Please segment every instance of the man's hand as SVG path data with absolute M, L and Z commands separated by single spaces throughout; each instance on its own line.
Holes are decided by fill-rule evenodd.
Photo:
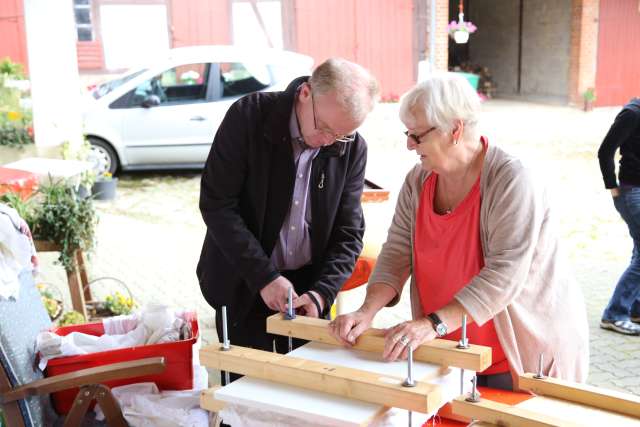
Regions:
M 610 191 L 612 195 L 612 197 L 618 197 L 620 194 L 620 188 L 618 187 L 614 187 L 616 188 L 611 188 Z
M 354 312 L 339 316 L 331 322 L 329 324 L 329 331 L 334 338 L 347 347 L 353 346 L 360 335 L 370 327 L 374 315 L 360 309 Z
M 282 276 L 280 276 L 260 290 L 260 294 L 267 307 L 275 311 L 283 312 L 287 312 L 288 294 L 289 288 L 293 288 L 292 284 L 289 280 Z M 293 301 L 295 301 L 297 297 L 295 290 L 293 292 Z
M 294 307 L 297 311 L 296 312 L 304 316 L 313 317 L 317 318 L 324 309 L 324 305 L 325 303 L 324 298 L 320 296 L 317 292 L 313 291 L 309 291 L 296 299 L 294 299 Z M 320 306 L 321 312 L 318 312 L 315 304 L 312 299 L 307 293 L 313 293 L 317 300 Z

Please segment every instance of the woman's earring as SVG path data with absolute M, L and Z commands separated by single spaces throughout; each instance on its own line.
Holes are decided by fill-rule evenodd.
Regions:
M 456 145 L 458 145 L 458 140 L 456 140 L 458 139 L 454 140 L 453 144 Z

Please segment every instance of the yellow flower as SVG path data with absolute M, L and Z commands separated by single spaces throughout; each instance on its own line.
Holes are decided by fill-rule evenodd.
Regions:
M 7 114 L 7 118 L 11 121 L 16 121 L 21 119 L 22 118 L 22 114 L 20 112 L 14 111 L 9 111 Z

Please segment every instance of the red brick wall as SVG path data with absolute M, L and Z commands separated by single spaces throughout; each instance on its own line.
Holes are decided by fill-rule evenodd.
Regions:
M 449 0 L 431 0 L 436 2 L 436 69 L 446 71 L 448 68 L 448 44 L 449 40 L 447 28 L 449 16 Z
M 596 85 L 596 77 L 598 33 L 599 0 L 572 0 L 572 7 L 571 43 L 569 77 L 569 99 L 571 103 L 578 105 L 582 105 L 583 101 L 582 95 L 585 90 Z

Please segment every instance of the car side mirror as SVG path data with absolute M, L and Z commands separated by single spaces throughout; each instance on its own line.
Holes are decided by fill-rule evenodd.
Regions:
M 160 105 L 162 103 L 161 102 L 160 98 L 156 95 L 149 95 L 142 101 L 141 106 L 145 108 L 149 108 Z

